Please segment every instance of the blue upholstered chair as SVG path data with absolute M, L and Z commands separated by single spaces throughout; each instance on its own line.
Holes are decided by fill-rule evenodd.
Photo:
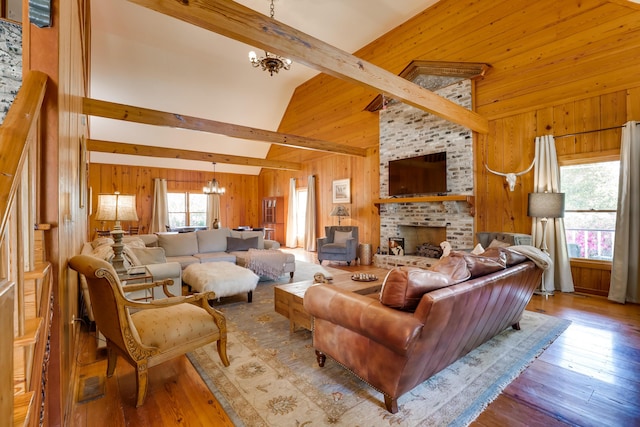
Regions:
M 351 261 L 356 259 L 357 255 L 358 241 L 358 227 L 354 226 L 326 226 L 325 231 L 326 237 L 317 239 L 317 251 L 319 263 L 322 263 L 323 260 L 344 261 L 350 266 Z

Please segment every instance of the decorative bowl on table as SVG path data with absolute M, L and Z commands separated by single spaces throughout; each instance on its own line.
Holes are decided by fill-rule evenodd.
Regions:
M 366 282 L 374 281 L 378 279 L 376 275 L 372 274 L 362 273 L 356 273 L 351 276 L 351 280 L 357 281 Z

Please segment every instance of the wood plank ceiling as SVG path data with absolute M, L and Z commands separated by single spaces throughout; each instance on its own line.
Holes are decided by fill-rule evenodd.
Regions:
M 204 4 L 198 1 L 185 3 L 151 0 L 130 0 L 130 1 L 227 36 L 288 57 L 298 62 L 340 78 L 377 91 L 482 133 L 486 133 L 488 129 L 487 121 L 481 116 L 385 70 L 234 2 L 215 1 Z M 179 114 L 162 112 L 90 99 L 84 99 L 84 113 L 90 115 L 157 125 L 208 131 L 246 139 L 257 140 L 286 146 L 346 155 L 365 156 L 364 149 L 327 141 L 239 126 L 193 117 L 186 117 Z M 89 148 L 94 151 L 133 154 L 162 157 L 210 160 L 215 157 L 210 153 L 192 152 L 190 156 L 177 157 L 175 151 L 136 148 L 107 141 L 92 141 Z M 290 163 L 286 165 L 235 156 L 215 156 L 217 162 L 296 170 L 300 167 Z

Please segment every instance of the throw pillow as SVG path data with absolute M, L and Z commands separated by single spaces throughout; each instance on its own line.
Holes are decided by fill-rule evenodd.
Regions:
M 132 250 L 133 247 L 127 244 L 128 245 L 124 245 L 122 255 L 125 261 L 129 263 L 130 266 L 135 266 L 142 265 L 141 263 L 135 254 Z
M 258 237 L 258 245 L 257 249 L 265 249 L 264 238 L 264 231 L 255 231 L 247 230 L 243 231 L 231 230 L 231 237 L 238 238 L 246 239 L 256 237 Z
M 503 252 L 495 253 L 490 252 L 486 255 L 486 251 L 481 255 L 468 254 L 464 253 L 462 255 L 466 262 L 468 268 L 471 274 L 471 278 L 479 277 L 498 271 L 505 269 L 507 265 L 506 260 L 506 256 Z
M 131 248 L 132 253 L 136 256 L 140 263 L 139 265 L 143 265 L 156 264 L 166 263 L 166 258 L 164 249 L 160 247 L 153 247 L 149 248 Z
M 222 228 L 207 230 L 202 230 L 196 231 L 196 234 L 198 242 L 199 253 L 218 252 L 224 252 L 226 249 L 226 238 L 230 236 L 230 229 L 223 227 Z
M 519 253 L 513 251 L 508 248 L 502 248 L 499 247 L 495 248 L 488 248 L 483 254 L 483 256 L 498 257 L 502 254 L 504 254 L 506 258 L 506 266 L 510 267 L 514 265 L 519 264 L 527 260 L 527 257 Z
M 451 278 L 451 280 L 457 283 L 467 280 L 471 277 L 471 273 L 468 268 L 465 259 L 456 252 L 452 252 L 450 255 L 441 259 L 430 267 L 429 270 L 430 270 L 444 274 Z
M 147 246 L 146 245 L 144 241 L 140 238 L 136 236 L 123 236 L 122 243 L 126 246 L 143 248 Z
M 250 249 L 258 249 L 258 242 L 259 238 L 257 236 L 255 237 L 245 239 L 232 237 L 227 237 L 227 252 L 240 251 L 247 251 Z
M 455 283 L 450 277 L 439 272 L 421 269 L 416 267 L 408 267 L 404 266 L 394 268 L 387 274 L 380 293 L 380 302 L 384 305 L 405 311 L 414 311 L 425 293 L 438 289 L 449 286 Z
M 99 237 L 91 242 L 91 245 L 93 249 L 95 249 L 101 246 L 106 245 L 113 245 L 114 241 L 112 238 L 108 237 Z
M 489 245 L 488 248 L 491 248 L 502 247 L 502 248 L 511 246 L 510 244 L 504 241 L 496 240 L 498 239 L 493 239 Z
M 346 244 L 347 240 L 351 239 L 353 238 L 351 230 L 347 232 L 343 231 L 336 231 L 338 230 L 334 231 L 334 238 L 333 243 L 336 244 Z
M 94 256 L 100 259 L 102 259 L 110 263 L 112 256 L 113 258 L 114 254 L 113 249 L 111 245 L 103 244 L 93 249 L 92 254 Z
M 166 257 L 185 256 L 191 256 L 199 252 L 197 238 L 195 232 L 186 232 L 188 233 L 168 234 L 158 234 L 158 245 L 164 249 Z

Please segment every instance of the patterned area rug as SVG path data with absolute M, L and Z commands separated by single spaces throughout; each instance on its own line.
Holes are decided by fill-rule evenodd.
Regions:
M 204 380 L 225 409 L 236 426 L 413 426 L 466 426 L 558 336 L 571 322 L 534 312 L 525 312 L 520 331 L 508 329 L 398 399 L 399 413 L 391 414 L 385 410 L 382 395 L 329 358 L 324 368 L 318 368 L 309 331 L 301 330 L 290 334 L 288 320 L 273 310 L 273 288 L 278 282 L 265 281 L 258 284 L 251 305 L 242 298 L 222 300 L 217 305 L 226 315 L 228 323 L 228 353 L 231 365 L 224 369 L 213 345 L 206 345 L 188 356 Z M 295 281 L 311 279 L 316 270 L 332 273 L 332 268 L 297 261 Z

